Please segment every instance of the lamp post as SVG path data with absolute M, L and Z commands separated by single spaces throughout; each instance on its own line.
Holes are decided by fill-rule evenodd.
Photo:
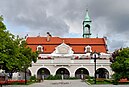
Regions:
M 25 68 L 25 84 L 27 83 L 27 79 L 26 70 L 26 66 Z
M 2 63 L 0 63 L 0 73 L 2 73 Z M 0 87 L 2 87 L 2 84 L 0 84 Z
M 22 67 L 25 74 L 25 86 L 27 82 L 27 74 L 26 76 L 27 71 L 26 73 L 27 68 L 25 64 L 22 66 Z
M 96 59 L 100 57 L 100 53 L 97 53 L 96 50 L 93 54 L 92 52 L 91 55 L 94 59 L 94 72 L 95 70 L 94 78 L 95 76 L 94 84 L 96 84 Z

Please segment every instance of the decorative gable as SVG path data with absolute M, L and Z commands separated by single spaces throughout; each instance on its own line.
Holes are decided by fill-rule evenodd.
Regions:
M 88 45 L 88 46 L 85 47 L 85 52 L 88 53 L 92 52 L 91 48 L 92 47 Z
M 73 54 L 74 53 L 71 47 L 68 45 L 64 43 L 61 44 L 56 47 L 54 52 L 52 53 L 55 54 Z
M 37 45 L 37 51 L 42 52 L 43 52 L 43 48 L 40 44 L 38 47 Z

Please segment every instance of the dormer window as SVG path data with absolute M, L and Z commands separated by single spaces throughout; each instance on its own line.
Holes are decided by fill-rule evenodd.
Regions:
M 39 52 L 43 52 L 43 48 L 40 44 L 38 47 L 37 45 L 37 51 Z
M 85 52 L 88 53 L 92 52 L 91 48 L 92 47 L 88 45 L 88 46 L 85 47 Z

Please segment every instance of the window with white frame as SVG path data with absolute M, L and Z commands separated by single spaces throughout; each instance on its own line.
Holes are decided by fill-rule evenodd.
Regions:
M 39 45 L 38 47 L 37 45 L 37 51 L 42 52 L 43 52 L 43 46 Z
M 91 48 L 92 47 L 88 45 L 88 46 L 85 47 L 85 52 L 88 53 L 92 52 Z

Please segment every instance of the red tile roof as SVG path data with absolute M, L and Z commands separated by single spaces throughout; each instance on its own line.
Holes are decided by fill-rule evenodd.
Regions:
M 92 49 L 92 51 L 102 52 L 106 53 L 107 52 L 106 49 L 106 44 L 104 38 L 68 38 L 52 37 L 51 36 L 50 41 L 47 41 L 47 37 L 28 37 L 26 41 L 29 47 L 32 48 L 33 51 L 36 51 L 38 45 L 42 45 L 44 48 L 44 53 L 52 53 L 55 49 L 55 47 L 59 45 L 63 42 L 71 47 L 73 48 L 71 49 L 75 52 L 73 53 L 85 53 L 84 50 L 85 46 L 90 45 Z

